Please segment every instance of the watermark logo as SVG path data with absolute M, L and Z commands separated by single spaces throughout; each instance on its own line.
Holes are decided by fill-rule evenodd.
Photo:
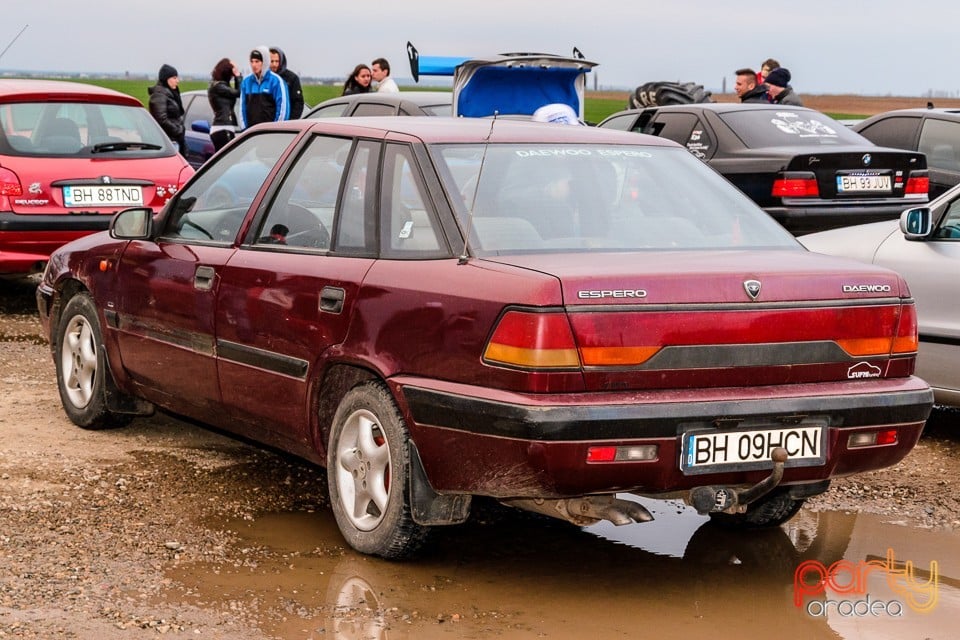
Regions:
M 921 613 L 928 613 L 934 609 L 938 600 L 939 573 L 937 561 L 929 562 L 929 571 L 917 570 L 912 561 L 897 562 L 893 549 L 888 549 L 886 558 L 858 561 L 840 560 L 828 566 L 817 560 L 804 561 L 797 568 L 794 575 L 794 605 L 798 608 L 805 607 L 808 614 L 815 617 L 826 617 L 833 612 L 844 617 L 902 617 L 906 609 Z M 875 572 L 883 574 L 887 585 L 895 597 L 889 600 L 875 599 L 867 592 L 868 577 Z M 828 590 L 849 598 L 837 600 L 826 597 Z

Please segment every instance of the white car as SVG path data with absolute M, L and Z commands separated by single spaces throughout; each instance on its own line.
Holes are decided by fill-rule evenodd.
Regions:
M 838 256 L 844 256 L 887 267 L 899 272 L 906 280 L 915 299 L 918 313 L 920 346 L 916 373 L 933 387 L 936 403 L 960 407 L 960 295 L 960 185 L 951 189 L 925 207 L 905 210 L 899 221 L 888 221 L 837 229 L 803 236 L 797 238 L 811 251 Z

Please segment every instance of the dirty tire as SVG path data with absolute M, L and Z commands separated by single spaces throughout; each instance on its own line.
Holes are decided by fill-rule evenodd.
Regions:
M 409 493 L 409 435 L 403 420 L 387 388 L 381 382 L 368 382 L 353 388 L 345 395 L 336 412 L 327 453 L 327 475 L 332 509 L 341 532 L 349 545 L 358 551 L 391 559 L 401 559 L 409 557 L 418 551 L 426 540 L 429 529 L 417 524 L 412 518 Z
M 750 505 L 745 513 L 737 514 L 715 513 L 710 514 L 712 521 L 721 527 L 741 529 L 752 529 L 778 526 L 791 519 L 801 508 L 806 500 L 790 498 L 786 492 L 780 492 L 769 495 Z
M 70 420 L 79 427 L 94 430 L 124 426 L 132 420 L 132 416 L 114 413 L 109 410 L 106 399 L 107 377 L 110 373 L 106 361 L 101 325 L 94 302 L 88 294 L 80 293 L 71 298 L 66 304 L 60 319 L 55 336 L 55 360 L 58 389 L 63 407 Z

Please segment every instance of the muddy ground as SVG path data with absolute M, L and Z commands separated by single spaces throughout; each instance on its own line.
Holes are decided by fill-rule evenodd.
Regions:
M 583 607 L 583 591 L 623 590 L 625 577 L 593 576 L 601 567 L 638 561 L 623 545 L 539 523 L 532 529 L 522 520 L 499 528 L 444 532 L 437 557 L 409 567 L 359 557 L 344 546 L 327 508 L 323 473 L 307 464 L 160 413 L 122 430 L 94 432 L 72 427 L 60 408 L 52 361 L 35 315 L 32 286 L 0 281 L 0 549 L 0 638 L 71 638 L 105 640 L 170 636 L 243 640 L 278 638 L 585 637 L 598 611 Z M 938 412 L 917 448 L 897 467 L 836 483 L 829 493 L 812 501 L 797 521 L 820 518 L 818 527 L 844 511 L 876 514 L 886 527 L 952 538 L 960 528 L 960 449 L 956 435 L 960 420 L 954 412 Z M 718 576 L 719 584 L 682 581 L 689 565 L 668 564 L 659 553 L 644 554 L 636 573 L 660 576 L 650 593 L 670 593 L 698 608 L 720 587 L 737 594 L 744 581 Z M 716 619 L 694 611 L 684 627 L 708 634 Z M 541 612 L 536 593 L 545 587 L 560 608 Z M 792 564 L 768 592 L 782 595 Z M 837 637 L 825 626 L 796 637 Z M 372 585 L 355 577 L 357 567 Z M 705 548 L 715 550 L 719 543 L 711 539 Z M 673 636 L 677 627 L 667 626 L 662 631 Z M 378 597 L 401 604 L 376 603 Z

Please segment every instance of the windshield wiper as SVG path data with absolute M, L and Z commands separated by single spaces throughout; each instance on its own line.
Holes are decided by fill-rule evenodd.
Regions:
M 113 151 L 132 150 L 158 150 L 163 147 L 155 144 L 140 142 L 118 141 L 116 142 L 106 142 L 97 144 L 92 147 L 91 153 L 97 153 Z

